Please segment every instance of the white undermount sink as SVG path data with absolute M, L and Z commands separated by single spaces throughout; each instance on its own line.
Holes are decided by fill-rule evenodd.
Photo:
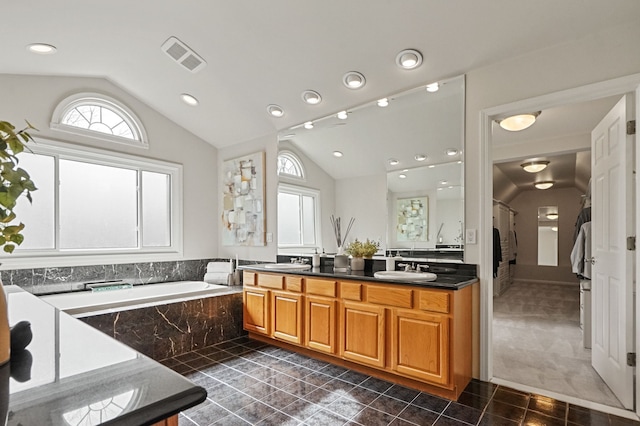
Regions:
M 436 274 L 428 272 L 422 272 L 400 271 L 379 271 L 374 273 L 374 278 L 389 279 L 393 280 L 416 281 L 433 281 L 437 278 Z
M 266 269 L 271 269 L 292 270 L 306 270 L 311 269 L 311 265 L 307 264 L 289 263 L 276 263 L 274 264 L 265 264 L 264 267 Z

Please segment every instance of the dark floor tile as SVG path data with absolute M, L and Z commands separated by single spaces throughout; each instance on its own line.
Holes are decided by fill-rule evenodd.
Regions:
M 385 393 L 385 395 L 407 402 L 411 402 L 420 392 L 420 391 L 402 386 L 397 384 L 395 384 L 389 389 Z
M 328 375 L 334 378 L 335 378 L 348 371 L 350 371 L 349 370 L 343 367 L 338 366 L 331 364 L 329 364 L 329 365 L 319 371 L 324 374 Z
M 330 404 L 326 409 L 331 412 L 339 415 L 346 418 L 346 419 L 350 419 L 365 408 L 365 405 L 353 400 L 345 398 L 339 398 Z
M 212 377 L 222 382 L 227 383 L 230 381 L 234 380 L 239 376 L 244 376 L 243 374 L 236 370 L 229 368 L 223 368 L 213 370 L 212 372 L 208 369 L 201 370 Z
M 487 413 L 485 413 L 478 424 L 478 426 L 515 426 L 520 424 L 520 421 L 508 419 Z
M 211 353 L 204 356 L 207 358 L 219 362 L 228 361 L 236 358 L 236 356 L 230 353 L 220 350 L 221 351 Z
M 414 405 L 409 404 L 403 411 L 398 414 L 398 417 L 418 425 L 432 425 L 436 420 L 439 416 L 439 414 Z
M 246 426 L 251 424 L 247 422 L 241 418 L 232 414 L 229 414 L 229 415 L 211 424 L 210 426 Z
M 206 357 L 205 357 L 200 357 L 192 360 L 184 361 L 184 363 L 190 366 L 195 369 L 199 369 L 205 367 L 206 367 L 214 364 L 218 362 Z
M 188 416 L 192 421 L 199 425 L 209 425 L 230 414 L 227 410 L 220 406 L 214 403 L 211 403 L 193 413 Z
M 229 341 L 222 342 L 214 345 L 215 348 L 220 349 L 225 349 L 234 347 L 239 345 L 239 343 L 238 343 L 233 340 L 229 340 Z
M 498 401 L 519 407 L 526 408 L 528 405 L 530 395 L 525 393 L 511 390 L 501 387 L 499 387 L 495 392 L 493 398 L 494 401 Z
M 232 412 L 234 412 L 243 407 L 252 403 L 256 401 L 255 399 L 249 396 L 237 391 L 231 391 L 227 397 L 220 400 L 214 401 L 221 406 Z
M 464 391 L 459 397 L 457 401 L 460 404 L 475 408 L 481 410 L 489 403 L 489 399 L 479 395 L 474 394 Z
M 255 424 L 260 421 L 276 413 L 277 410 L 261 402 L 257 401 L 253 403 L 246 406 L 235 412 L 235 414 L 245 420 L 251 424 Z
M 274 408 L 281 409 L 291 404 L 299 399 L 297 396 L 291 394 L 281 390 L 274 390 L 276 391 L 260 398 L 260 401 Z
M 567 408 L 568 404 L 565 402 L 559 401 L 555 399 L 543 396 L 537 395 L 532 395 L 529 401 L 528 410 L 539 412 L 548 416 L 564 419 L 567 413 Z
M 242 392 L 246 394 L 259 400 L 262 400 L 271 394 L 277 391 L 278 389 L 266 383 L 260 382 L 254 385 L 244 389 Z
M 329 363 L 311 358 L 307 358 L 307 360 L 299 364 L 302 365 L 302 366 L 315 371 L 319 371 L 323 369 L 324 369 L 330 365 Z
M 433 425 L 436 426 L 468 426 L 471 424 L 455 419 L 442 415 L 436 421 Z
M 191 351 L 193 352 L 184 353 L 173 358 L 176 360 L 182 362 L 193 360 L 194 360 L 201 357 L 200 353 L 195 352 Z
M 482 415 L 482 411 L 471 407 L 454 402 L 453 402 L 444 410 L 443 415 L 472 424 L 476 424 Z
M 197 424 L 192 421 L 187 417 L 181 414 L 178 419 L 178 426 L 198 426 Z
M 384 412 L 376 410 L 370 407 L 365 407 L 364 409 L 355 415 L 351 420 L 362 425 L 369 426 L 385 426 L 391 424 L 394 420 L 394 416 Z
M 325 410 L 319 410 L 310 417 L 305 423 L 315 426 L 340 426 L 344 425 L 348 420 L 336 414 L 329 412 Z
M 185 375 L 191 372 L 195 371 L 192 367 L 186 364 L 179 363 L 171 367 L 170 368 L 177 373 L 183 375 Z
M 212 354 L 221 352 L 221 349 L 214 346 L 206 346 L 208 347 L 201 348 L 195 351 L 197 353 L 204 356 Z
M 593 426 L 597 426 L 610 423 L 609 422 L 608 414 L 570 404 L 568 411 L 567 420 L 570 425 Z
M 368 389 L 357 386 L 349 391 L 347 395 L 343 395 L 343 398 L 348 398 L 359 402 L 363 404 L 368 405 L 381 395 L 377 393 Z
M 393 386 L 393 383 L 377 378 L 371 377 L 358 385 L 360 386 L 372 390 L 376 392 L 383 393 Z
M 245 374 L 258 380 L 259 380 L 263 381 L 267 379 L 278 373 L 276 371 L 269 368 L 265 368 L 261 366 L 258 366 L 257 368 L 246 371 Z
M 269 346 L 268 345 L 262 342 L 253 340 L 249 340 L 248 342 L 242 342 L 241 344 L 246 347 L 254 350 L 262 348 Z
M 234 377 L 225 381 L 228 385 L 233 387 L 238 390 L 243 390 L 250 387 L 262 382 L 249 376 L 239 373 Z
M 280 389 L 292 384 L 298 382 L 298 380 L 292 377 L 276 371 L 273 375 L 263 380 L 266 383 Z
M 306 382 L 319 387 L 327 383 L 332 380 L 333 380 L 333 378 L 327 375 L 323 374 L 319 372 L 314 372 L 300 379 Z
M 370 376 L 358 372 L 352 371 L 348 371 L 339 376 L 339 380 L 345 381 L 351 383 L 355 385 L 358 385 L 368 379 Z
M 300 421 L 293 418 L 285 414 L 280 412 L 276 412 L 276 413 L 260 421 L 256 426 L 297 426 L 301 424 Z
M 385 395 L 382 395 L 368 405 L 376 410 L 383 411 L 394 416 L 400 413 L 408 404 L 408 403 Z
M 518 407 L 499 401 L 493 400 L 486 406 L 485 412 L 493 415 L 509 419 L 520 421 L 524 416 L 526 410 L 522 407 Z
M 442 413 L 445 409 L 452 401 L 445 399 L 432 395 L 422 392 L 414 399 L 411 403 L 422 408 L 438 413 Z
M 498 386 L 492 383 L 485 382 L 479 381 L 475 379 L 472 379 L 463 392 L 467 392 L 487 398 L 490 398 L 493 394 Z
M 316 412 L 321 408 L 312 402 L 301 399 L 298 399 L 291 404 L 281 409 L 282 412 L 290 416 L 299 420 L 305 420 L 309 418 Z
M 181 413 L 181 414 L 189 416 L 193 415 L 198 411 L 206 407 L 211 405 L 213 402 L 208 399 L 204 399 L 206 400 L 201 403 L 182 412 Z
M 342 391 L 343 393 L 347 393 L 355 387 L 355 385 L 351 383 L 343 381 L 339 379 L 334 379 L 324 384 L 321 388 L 327 390 L 331 392 L 338 391 Z
M 318 405 L 322 407 L 325 407 L 329 405 L 341 396 L 336 392 L 331 392 L 321 388 L 318 389 L 311 392 L 304 396 L 304 400 L 305 399 Z
M 395 418 L 390 424 L 389 422 L 389 426 L 415 426 L 414 423 L 411 423 L 403 419 L 399 418 Z
M 286 392 L 290 393 L 299 397 L 302 397 L 307 394 L 319 389 L 319 387 L 303 381 L 298 380 L 294 380 L 294 382 L 289 384 L 282 388 Z
M 533 411 L 527 411 L 525 417 L 523 421 L 523 426 L 537 426 L 541 425 L 548 426 L 565 426 L 565 419 L 561 419 L 545 415 L 541 413 Z
M 254 351 L 253 350 L 253 349 L 245 347 L 246 346 L 238 345 L 240 346 L 236 346 L 222 349 L 226 352 L 230 353 L 234 355 L 239 355 L 246 354 Z
M 170 367 L 176 365 L 180 363 L 181 362 L 174 358 L 168 358 L 157 362 L 167 367 Z

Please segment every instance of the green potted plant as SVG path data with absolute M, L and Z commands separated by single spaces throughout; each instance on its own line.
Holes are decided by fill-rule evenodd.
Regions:
M 368 239 L 364 242 L 360 241 L 357 238 L 349 244 L 345 249 L 346 253 L 352 256 L 351 265 L 351 270 L 364 270 L 364 258 L 370 258 L 378 251 L 379 247 L 379 242 L 373 241 Z

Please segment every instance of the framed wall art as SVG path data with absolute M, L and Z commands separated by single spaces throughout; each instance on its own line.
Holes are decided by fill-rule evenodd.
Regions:
M 414 197 L 410 198 L 397 199 L 397 222 L 396 226 L 397 232 L 397 241 L 428 241 L 428 197 Z

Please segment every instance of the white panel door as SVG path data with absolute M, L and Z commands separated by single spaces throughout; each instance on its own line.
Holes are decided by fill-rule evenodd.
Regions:
M 627 365 L 627 352 L 633 352 L 633 252 L 626 249 L 626 237 L 634 235 L 633 215 L 633 164 L 634 160 L 632 138 L 626 135 L 626 122 L 633 113 L 632 97 L 628 95 L 621 99 L 592 132 L 592 251 L 594 259 L 592 274 L 592 365 L 618 398 L 625 408 L 633 409 L 633 368 Z

